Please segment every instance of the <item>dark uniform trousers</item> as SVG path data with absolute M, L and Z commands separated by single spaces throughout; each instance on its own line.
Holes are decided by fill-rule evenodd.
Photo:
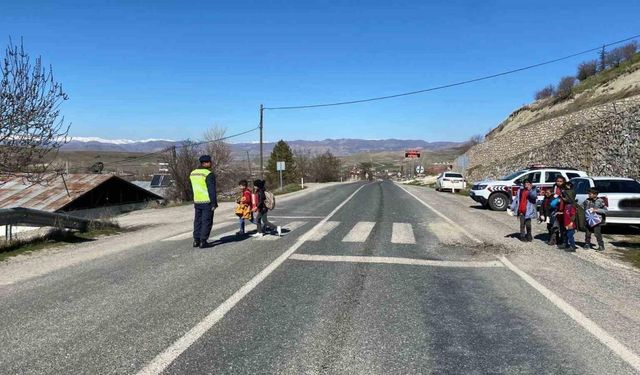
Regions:
M 209 203 L 198 203 L 194 205 L 195 210 L 194 227 L 193 236 L 194 240 L 202 242 L 207 240 L 210 235 L 213 223 L 214 214 L 213 209 L 213 205 Z

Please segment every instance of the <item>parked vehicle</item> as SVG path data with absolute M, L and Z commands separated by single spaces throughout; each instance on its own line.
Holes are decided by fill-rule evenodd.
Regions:
M 610 224 L 640 224 L 640 183 L 630 178 L 610 177 L 583 177 L 571 179 L 576 193 L 576 199 L 580 205 L 588 198 L 587 192 L 589 188 L 596 188 L 599 192 L 599 197 L 603 199 L 608 208 L 608 212 L 606 218 L 606 222 Z
M 451 191 L 456 190 L 462 190 L 466 188 L 466 181 L 462 174 L 457 172 L 443 172 L 437 177 L 435 187 L 437 191 L 442 191 L 447 190 Z
M 538 166 L 534 166 L 526 169 L 520 170 L 497 180 L 489 180 L 474 183 L 469 194 L 473 200 L 480 203 L 484 206 L 497 211 L 505 211 L 511 202 L 512 197 L 523 182 L 528 179 L 538 188 L 540 193 L 538 201 L 542 201 L 543 197 L 543 191 L 548 188 L 552 188 L 558 176 L 563 176 L 567 181 L 573 178 L 587 176 L 586 172 L 568 168 Z

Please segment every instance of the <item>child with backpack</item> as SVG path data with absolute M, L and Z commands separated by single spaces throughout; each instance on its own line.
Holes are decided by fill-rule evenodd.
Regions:
M 236 200 L 237 205 L 235 211 L 236 214 L 239 218 L 239 230 L 235 235 L 241 236 L 245 234 L 245 220 L 248 220 L 253 223 L 252 196 L 251 190 L 248 188 L 248 184 L 247 180 L 241 180 L 239 183 L 240 196 Z
M 588 190 L 588 198 L 582 203 L 585 211 L 586 221 L 585 242 L 584 249 L 591 249 L 591 234 L 595 234 L 596 240 L 598 244 L 596 251 L 604 251 L 604 243 L 600 226 L 604 224 L 605 216 L 607 213 L 607 208 L 603 200 L 598 197 L 599 191 L 593 187 Z
M 272 233 L 276 227 L 269 221 L 267 215 L 270 208 L 273 209 L 275 206 L 275 198 L 272 193 L 265 190 L 265 181 L 258 179 L 253 182 L 255 195 L 256 193 L 257 201 L 254 211 L 257 213 L 256 219 L 257 233 L 252 236 L 257 237 L 261 237 L 268 232 Z

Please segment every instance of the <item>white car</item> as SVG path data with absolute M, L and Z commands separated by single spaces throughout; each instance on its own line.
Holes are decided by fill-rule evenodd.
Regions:
M 588 188 L 596 188 L 599 192 L 599 197 L 603 199 L 608 208 L 608 212 L 606 216 L 606 223 L 615 224 L 640 224 L 640 183 L 630 178 L 610 177 L 583 177 L 571 179 L 572 184 L 573 182 L 577 203 L 582 204 L 588 197 Z
M 560 176 L 564 177 L 567 181 L 573 178 L 587 176 L 586 172 L 568 168 L 550 167 L 537 166 L 521 170 L 497 180 L 489 180 L 474 183 L 470 191 L 470 197 L 475 201 L 480 203 L 485 206 L 497 211 L 505 211 L 511 203 L 512 197 L 525 180 L 530 180 L 539 190 L 539 201 L 543 200 L 542 194 L 545 189 L 552 188 L 555 183 L 556 179 Z
M 443 172 L 437 177 L 435 187 L 437 191 L 441 191 L 448 190 L 452 191 L 455 190 L 462 190 L 466 188 L 466 181 L 462 174 L 455 172 Z

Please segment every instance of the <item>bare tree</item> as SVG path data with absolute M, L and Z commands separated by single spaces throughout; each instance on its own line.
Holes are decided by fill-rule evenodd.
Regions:
M 539 100 L 551 97 L 555 94 L 555 89 L 553 85 L 549 85 L 535 93 L 535 100 Z
M 299 177 L 309 180 L 313 172 L 312 164 L 313 158 L 312 154 L 310 149 L 307 148 L 303 149 L 293 149 L 294 159 L 296 164 Z
M 190 179 L 190 174 L 198 165 L 198 160 L 199 152 L 197 147 L 194 142 L 187 140 L 180 145 L 174 147 L 165 153 L 164 160 L 168 165 L 169 172 L 173 181 L 173 185 L 170 191 L 169 198 L 173 200 L 182 201 L 192 201 L 193 195 Z
M 639 46 L 638 48 L 638 43 L 635 41 L 633 41 L 621 47 L 620 46 L 622 58 L 625 61 L 632 59 L 634 55 L 638 52 Z
M 328 150 L 325 153 L 317 155 L 310 160 L 311 174 L 311 179 L 316 182 L 331 182 L 340 180 L 342 163 L 340 159 L 335 156 Z
M 54 159 L 60 147 L 66 143 L 69 129 L 60 113 L 60 104 L 69 98 L 62 89 L 61 84 L 54 79 L 52 68 L 43 67 L 41 57 L 37 57 L 33 63 L 21 44 L 16 46 L 10 41 L 2 61 L 0 83 L 0 180 L 16 175 L 20 175 L 32 182 L 41 182 L 51 165 L 49 161 Z
M 597 72 L 597 66 L 598 62 L 596 60 L 587 61 L 583 62 L 578 65 L 576 77 L 579 81 L 583 81 L 590 77 L 595 75 Z
M 555 97 L 562 100 L 570 97 L 573 91 L 575 84 L 576 78 L 572 76 L 565 76 L 559 81 L 556 92 Z
M 204 139 L 206 142 L 205 152 L 212 157 L 212 169 L 217 178 L 218 190 L 224 190 L 230 188 L 235 185 L 234 177 L 236 174 L 231 170 L 232 158 L 232 154 L 230 145 L 224 141 L 226 129 L 218 125 L 215 125 L 204 133 Z
M 605 63 L 607 67 L 612 68 L 618 67 L 620 64 L 624 59 L 624 54 L 623 49 L 620 47 L 612 50 L 607 53 L 605 57 Z

